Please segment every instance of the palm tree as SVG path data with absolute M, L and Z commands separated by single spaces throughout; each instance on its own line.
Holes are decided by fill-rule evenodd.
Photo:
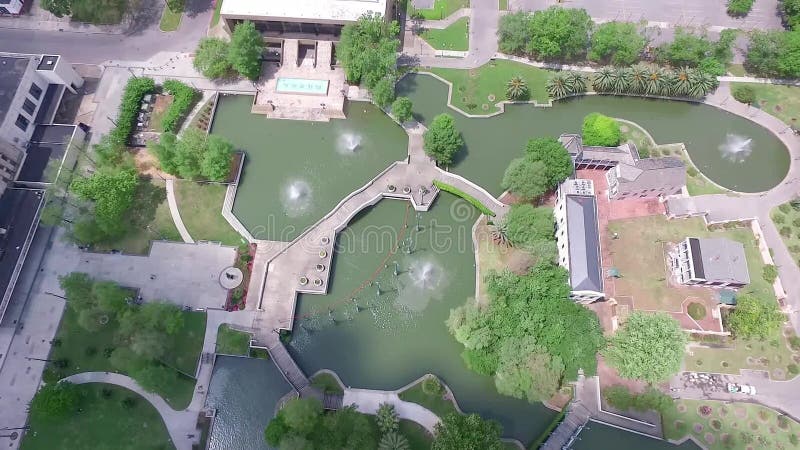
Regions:
M 686 67 L 682 67 L 675 72 L 675 82 L 672 91 L 674 95 L 683 96 L 688 95 L 691 87 L 690 76 L 692 69 Z
M 586 92 L 586 79 L 581 73 L 577 72 L 569 72 L 566 77 L 569 85 L 570 83 L 572 86 L 571 94 L 583 93 Z
M 613 78 L 613 93 L 625 93 L 629 92 L 630 88 L 630 79 L 629 75 L 630 69 L 626 68 L 618 68 L 614 69 Z
M 603 67 L 594 74 L 592 81 L 592 86 L 595 91 L 603 93 L 613 91 L 614 85 L 614 76 L 615 70 L 609 67 Z
M 410 446 L 406 438 L 402 435 L 396 432 L 390 432 L 385 434 L 384 434 L 379 444 L 379 450 L 409 450 Z
M 690 84 L 689 91 L 689 95 L 696 98 L 702 98 L 717 87 L 718 81 L 716 77 L 705 72 L 695 69 L 690 69 L 688 80 Z
M 666 82 L 666 70 L 656 66 L 651 66 L 648 73 L 646 82 L 645 91 L 648 95 L 662 95 L 664 91 L 664 86 Z
M 528 89 L 526 81 L 520 76 L 514 76 L 507 82 L 506 91 L 506 95 L 508 99 L 513 100 L 519 100 L 527 97 L 528 93 Z
M 507 234 L 508 229 L 507 224 L 503 219 L 499 221 L 495 222 L 490 225 L 490 236 L 493 242 L 498 245 L 505 247 L 510 247 L 511 245 L 510 241 Z
M 646 93 L 649 69 L 644 65 L 640 64 L 631 68 L 628 73 L 628 77 L 630 86 L 629 91 L 635 94 L 641 94 Z
M 662 88 L 659 95 L 666 96 L 671 96 L 675 95 L 674 91 L 677 81 L 677 77 L 674 71 L 666 69 L 664 71 Z
M 555 73 L 547 82 L 546 89 L 552 98 L 556 99 L 564 97 L 570 94 L 573 88 L 570 83 L 570 81 L 564 73 Z

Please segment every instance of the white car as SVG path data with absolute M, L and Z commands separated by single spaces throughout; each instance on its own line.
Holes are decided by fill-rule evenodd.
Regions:
M 742 393 L 749 395 L 754 395 L 756 394 L 756 390 L 754 386 L 748 385 L 740 385 L 740 387 L 739 391 Z

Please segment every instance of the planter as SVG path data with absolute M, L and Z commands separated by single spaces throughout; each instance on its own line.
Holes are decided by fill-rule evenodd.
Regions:
M 321 243 L 324 245 L 328 245 L 330 242 L 330 238 L 329 238 L 326 236 L 321 238 Z
M 323 283 L 321 279 L 317 278 L 313 281 L 314 286 L 318 287 L 322 286 Z
M 392 193 L 396 191 L 396 186 L 392 185 L 388 185 L 388 192 Z
M 316 270 L 319 272 L 321 272 L 325 270 L 325 265 L 321 264 L 317 264 L 316 266 Z
M 301 285 L 303 286 L 308 284 L 308 278 L 304 276 L 301 276 L 299 280 L 300 284 Z
M 319 257 L 322 258 L 326 258 L 327 256 L 327 252 L 325 250 L 321 250 L 319 253 Z
M 406 194 L 410 194 L 411 192 L 411 188 L 408 186 L 404 186 L 403 189 L 403 193 Z

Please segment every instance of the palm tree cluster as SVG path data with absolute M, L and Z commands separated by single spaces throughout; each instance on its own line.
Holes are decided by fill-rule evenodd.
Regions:
M 520 76 L 518 75 L 513 77 L 507 82 L 506 91 L 506 95 L 509 100 L 521 100 L 527 98 L 528 94 L 528 89 L 526 81 Z
M 551 98 L 556 99 L 562 98 L 567 96 L 586 92 L 587 85 L 585 76 L 577 72 L 558 72 L 547 81 L 546 88 Z
M 702 98 L 718 86 L 718 82 L 715 76 L 694 68 L 683 67 L 674 70 L 643 64 L 639 64 L 629 68 L 618 68 L 606 67 L 599 69 L 592 77 L 592 88 L 599 93 L 632 94 L 641 95 Z

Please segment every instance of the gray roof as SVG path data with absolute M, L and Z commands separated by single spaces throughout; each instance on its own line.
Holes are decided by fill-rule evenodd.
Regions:
M 616 147 L 590 146 L 583 145 L 582 138 L 579 134 L 565 134 L 559 136 L 559 141 L 573 158 L 579 160 L 609 160 L 623 163 L 634 164 L 638 159 L 638 151 L 633 143 L 624 143 Z
M 581 136 L 576 134 L 563 134 L 558 138 L 559 142 L 563 145 L 570 155 L 574 156 L 580 153 L 583 149 L 582 140 Z
M 625 164 L 621 164 L 617 166 L 618 172 L 617 180 L 618 179 L 621 191 L 631 192 L 642 191 L 658 188 L 665 186 L 682 186 L 686 184 L 686 177 L 685 164 L 680 158 L 674 157 L 664 157 L 662 158 L 647 158 L 639 160 L 633 165 Z
M 566 200 L 566 212 L 569 253 L 569 272 L 572 291 L 588 291 L 603 292 L 603 284 L 596 201 L 595 196 L 567 195 Z
M 726 238 L 688 238 L 694 270 L 696 276 L 709 282 L 717 282 L 747 284 L 751 283 L 743 244 Z
M 4 121 L 10 105 L 14 98 L 27 68 L 32 58 L 29 56 L 16 56 L 4 55 L 0 57 L 0 124 Z

